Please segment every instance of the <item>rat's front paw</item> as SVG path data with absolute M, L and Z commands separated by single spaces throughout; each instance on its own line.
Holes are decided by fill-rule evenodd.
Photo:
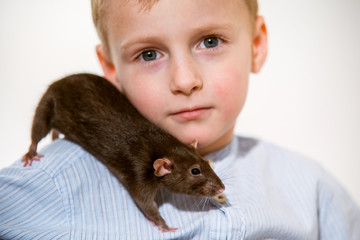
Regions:
M 29 152 L 23 156 L 22 161 L 24 162 L 23 167 L 26 167 L 27 165 L 31 166 L 33 161 L 40 161 L 40 157 L 41 158 L 45 155 L 41 155 L 36 153 Z

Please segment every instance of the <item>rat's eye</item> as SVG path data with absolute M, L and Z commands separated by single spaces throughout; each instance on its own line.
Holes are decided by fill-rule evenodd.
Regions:
M 218 46 L 221 41 L 218 37 L 209 37 L 205 38 L 200 44 L 200 47 L 203 48 L 213 48 Z
M 142 52 L 140 56 L 141 59 L 145 61 L 152 61 L 156 60 L 159 56 L 159 52 L 158 54 L 155 50 L 147 50 L 143 52 Z
M 201 172 L 199 168 L 192 168 L 191 170 L 191 174 L 194 175 L 199 175 Z

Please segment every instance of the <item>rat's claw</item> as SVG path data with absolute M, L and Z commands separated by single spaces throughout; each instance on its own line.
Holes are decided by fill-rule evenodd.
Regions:
M 174 228 L 166 227 L 167 228 L 161 227 L 159 225 L 158 229 L 162 232 L 173 232 L 177 231 L 178 228 Z
M 30 158 L 30 159 L 26 157 L 26 154 L 22 159 L 23 163 L 24 161 L 23 167 L 26 167 L 27 165 L 32 166 L 32 162 L 35 161 L 40 161 L 40 158 L 44 157 L 44 155 L 35 155 L 34 157 Z
M 26 167 L 27 165 L 31 166 L 32 165 L 32 161 L 34 160 L 31 159 L 29 160 L 23 160 L 24 162 L 23 167 Z
M 37 155 L 31 160 L 34 161 L 40 161 L 40 158 L 44 157 L 44 155 Z

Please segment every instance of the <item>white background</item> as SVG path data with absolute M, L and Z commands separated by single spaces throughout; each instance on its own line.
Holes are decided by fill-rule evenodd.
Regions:
M 360 0 L 271 0 L 259 0 L 260 13 L 265 16 L 268 25 L 269 39 L 269 55 L 262 72 L 256 75 L 251 75 L 249 95 L 246 105 L 239 118 L 236 131 L 241 134 L 263 139 L 309 156 L 320 163 L 340 181 L 360 206 L 360 25 Z M 49 83 L 68 74 L 85 71 L 100 74 L 102 73 L 95 54 L 95 45 L 99 42 L 91 20 L 90 0 L 0 0 L 0 7 L 0 168 L 6 167 L 26 153 L 30 140 L 30 126 L 36 104 Z

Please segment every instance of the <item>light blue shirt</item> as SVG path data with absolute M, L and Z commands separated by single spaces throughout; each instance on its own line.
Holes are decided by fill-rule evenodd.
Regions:
M 0 171 L 0 239 L 164 239 L 302 239 L 360 239 L 360 210 L 340 185 L 316 164 L 301 156 L 261 141 L 238 137 L 234 137 L 231 143 L 223 149 L 208 156 L 214 163 L 214 169 L 225 184 L 227 201 L 221 205 L 210 199 L 204 199 L 161 191 L 157 197 L 160 213 L 170 227 L 177 227 L 178 231 L 171 233 L 162 233 L 145 218 L 136 206 L 124 188 L 105 166 L 77 145 L 65 140 L 56 140 L 41 151 L 46 156 L 39 162 L 33 162 L 32 167 L 23 167 L 20 160 L 13 165 Z

